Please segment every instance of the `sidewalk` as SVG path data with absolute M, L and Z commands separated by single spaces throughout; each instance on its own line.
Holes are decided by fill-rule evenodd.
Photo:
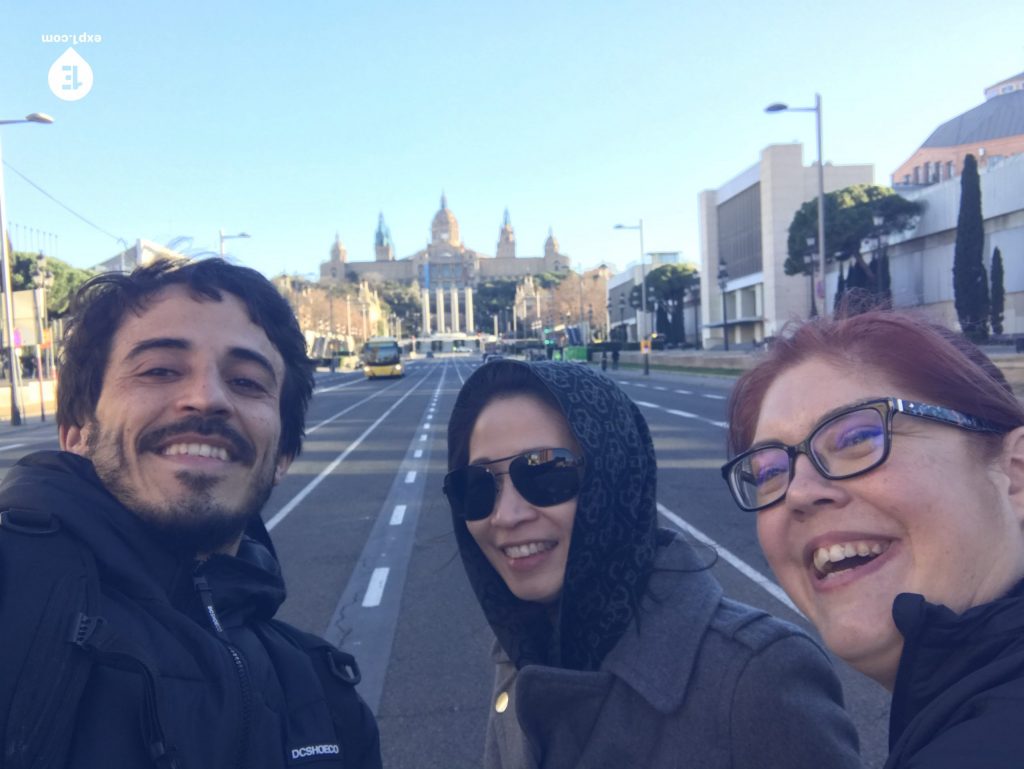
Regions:
M 29 437 L 48 430 L 56 434 L 56 404 L 54 380 L 43 380 L 43 387 L 45 422 L 40 419 L 40 388 L 37 380 L 25 381 L 20 389 L 20 410 L 22 417 L 22 425 L 15 427 L 10 425 L 11 400 L 10 387 L 6 381 L 0 381 L 0 439 L 7 443 L 15 436 Z
M 713 373 L 738 376 L 755 365 L 762 351 L 718 351 L 674 350 L 670 351 L 651 351 L 650 356 L 650 370 L 677 371 L 684 373 L 690 368 L 694 374 Z M 1018 397 L 1024 399 L 1024 354 L 1016 353 L 1011 347 L 987 348 L 983 350 L 1000 369 Z M 619 364 L 642 367 L 643 359 L 640 352 L 622 351 Z M 600 366 L 600 355 L 595 355 L 590 363 Z

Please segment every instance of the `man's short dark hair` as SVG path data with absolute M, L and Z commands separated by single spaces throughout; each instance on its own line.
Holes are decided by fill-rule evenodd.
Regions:
M 61 427 L 83 427 L 94 419 L 114 336 L 122 323 L 126 312 L 142 312 L 154 294 L 170 286 L 183 285 L 195 299 L 221 301 L 223 291 L 232 294 L 244 304 L 253 323 L 261 327 L 283 359 L 285 371 L 280 400 L 281 434 L 279 448 L 282 455 L 292 459 L 300 453 L 304 434 L 305 416 L 314 385 L 313 364 L 307 355 L 305 339 L 291 307 L 270 281 L 253 269 L 231 264 L 218 257 L 194 261 L 159 260 L 129 273 L 110 272 L 95 276 L 82 285 L 73 297 L 65 327 L 58 396 L 57 421 Z

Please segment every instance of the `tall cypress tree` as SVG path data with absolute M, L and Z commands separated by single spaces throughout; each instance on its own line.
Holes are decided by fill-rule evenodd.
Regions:
M 991 268 L 991 327 L 994 334 L 999 335 L 1003 334 L 1003 327 L 1005 300 L 1004 277 L 1003 262 L 1000 250 L 997 246 L 993 252 Z
M 892 301 L 891 278 L 888 254 L 883 254 L 879 267 L 880 272 L 879 285 L 879 295 L 878 299 L 881 306 L 887 308 L 892 308 Z
M 984 341 L 988 336 L 989 303 L 988 282 L 983 260 L 984 235 L 980 183 L 975 156 L 968 154 L 965 158 L 961 181 L 961 196 L 954 256 L 953 277 L 955 307 L 962 330 L 967 337 L 976 342 Z
M 846 283 L 841 262 L 839 263 L 837 289 L 834 299 L 834 304 L 833 313 L 835 314 L 840 312 L 843 306 L 843 302 L 846 291 Z

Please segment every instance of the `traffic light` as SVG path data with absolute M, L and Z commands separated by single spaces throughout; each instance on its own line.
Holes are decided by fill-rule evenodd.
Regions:
M 634 285 L 630 291 L 629 300 L 630 306 L 634 309 L 640 309 L 642 302 L 642 289 L 640 285 Z

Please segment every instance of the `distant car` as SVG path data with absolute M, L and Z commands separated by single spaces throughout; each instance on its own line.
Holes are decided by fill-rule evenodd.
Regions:
M 502 354 L 494 352 L 483 353 L 482 363 L 486 363 L 495 360 L 503 359 L 504 356 Z
M 435 358 L 434 353 L 431 349 L 431 351 L 427 351 L 425 357 L 428 358 Z

